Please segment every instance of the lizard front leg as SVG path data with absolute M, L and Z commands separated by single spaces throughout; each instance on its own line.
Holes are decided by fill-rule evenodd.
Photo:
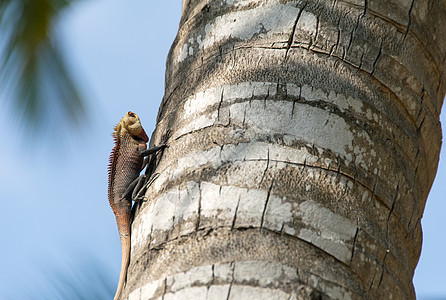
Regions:
M 145 157 L 157 152 L 158 151 L 168 146 L 165 144 L 160 144 L 162 145 L 151 147 L 153 148 L 146 149 L 144 150 L 140 149 L 139 151 L 142 156 Z

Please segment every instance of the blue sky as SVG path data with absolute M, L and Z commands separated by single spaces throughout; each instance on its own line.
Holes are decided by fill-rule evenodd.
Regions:
M 47 299 L 51 289 L 46 278 L 51 270 L 66 274 L 74 273 L 76 268 L 92 261 L 97 262 L 111 280 L 118 281 L 121 250 L 114 217 L 107 200 L 107 171 L 108 157 L 113 144 L 111 133 L 114 126 L 128 109 L 138 113 L 148 134 L 153 131 L 159 104 L 164 92 L 165 59 L 176 34 L 180 17 L 181 0 L 150 1 L 136 0 L 129 2 L 113 0 L 80 1 L 64 14 L 60 26 L 70 63 L 83 86 L 88 99 L 89 121 L 81 131 L 68 134 L 62 146 L 57 146 L 47 139 L 29 141 L 12 130 L 3 130 L 0 152 L 0 184 L 2 211 L 0 222 L 2 233 L 0 256 L 3 260 L 0 275 L 0 299 L 25 299 L 24 290 L 35 296 L 28 299 Z M 446 240 L 444 230 L 446 223 L 445 212 L 446 178 L 445 151 L 443 150 L 437 177 L 429 197 L 422 222 L 424 234 L 423 252 L 415 274 L 414 283 L 420 300 L 434 296 L 446 298 Z M 0 95 L 0 124 L 1 128 L 20 130 L 4 96 Z M 446 122 L 446 117 L 443 109 L 442 122 Z

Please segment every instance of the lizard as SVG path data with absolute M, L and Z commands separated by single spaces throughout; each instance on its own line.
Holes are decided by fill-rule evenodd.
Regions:
M 110 205 L 115 215 L 121 243 L 122 257 L 119 281 L 114 300 L 118 299 L 121 293 L 125 283 L 130 257 L 130 220 L 132 204 L 132 200 L 137 201 L 141 189 L 145 188 L 146 182 L 146 175 L 138 176 L 148 161 L 146 157 L 166 147 L 165 144 L 147 149 L 147 143 L 149 139 L 142 126 L 137 114 L 129 111 L 119 122 L 115 127 L 113 134 L 115 145 L 111 152 L 110 157 L 108 171 L 108 197 Z

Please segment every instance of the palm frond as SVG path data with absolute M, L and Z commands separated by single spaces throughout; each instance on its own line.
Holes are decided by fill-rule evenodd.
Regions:
M 57 37 L 54 28 L 58 18 L 63 10 L 69 6 L 70 1 L 64 0 L 0 0 L 0 53 L 0 87 L 8 93 L 2 96 L 12 101 L 12 107 L 21 117 L 22 122 L 29 129 L 35 130 L 52 128 L 48 124 L 62 124 L 77 125 L 85 115 L 85 107 L 77 85 L 67 66 Z

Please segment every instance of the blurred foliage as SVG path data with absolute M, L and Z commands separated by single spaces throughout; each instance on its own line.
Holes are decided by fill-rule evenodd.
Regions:
M 0 0 L 0 87 L 2 99 L 10 100 L 12 108 L 20 121 L 20 125 L 25 125 L 25 128 L 34 132 L 41 130 L 45 132 L 64 126 L 77 126 L 85 116 L 84 104 L 78 88 L 63 57 L 61 46 L 58 42 L 55 26 L 63 11 L 69 6 L 72 1 L 64 0 Z
M 46 264 L 40 268 L 41 276 L 30 281 L 29 278 L 24 284 L 24 289 L 20 291 L 16 290 L 13 299 L 27 299 L 32 300 L 45 299 L 64 300 L 68 299 L 73 300 L 108 299 L 112 299 L 116 288 L 114 278 L 118 274 L 113 274 L 109 269 L 96 258 L 86 256 L 82 258 L 77 256 L 77 262 L 55 264 L 54 262 L 46 261 Z

